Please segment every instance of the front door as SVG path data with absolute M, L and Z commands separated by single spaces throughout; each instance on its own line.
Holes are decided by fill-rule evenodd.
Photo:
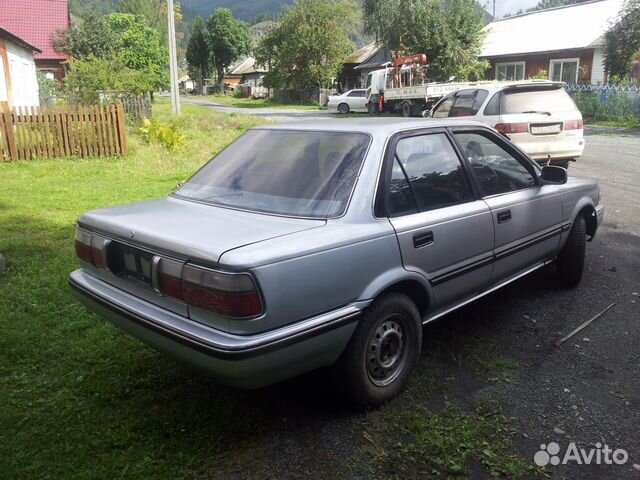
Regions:
M 492 217 L 495 228 L 495 260 L 492 283 L 495 284 L 538 264 L 542 261 L 553 257 L 557 252 L 559 247 L 562 219 L 562 204 L 558 187 L 551 185 L 540 185 L 536 171 L 536 167 L 497 135 L 486 131 L 455 131 L 454 136 L 461 149 L 468 158 L 484 199 L 491 210 Z
M 487 286 L 491 276 L 494 233 L 490 209 L 484 201 L 474 199 L 467 175 L 446 133 L 442 131 L 437 133 L 405 135 L 396 142 L 387 197 L 388 210 L 390 221 L 396 232 L 405 269 L 426 275 L 433 288 L 436 304 L 431 311 L 438 312 L 476 294 Z

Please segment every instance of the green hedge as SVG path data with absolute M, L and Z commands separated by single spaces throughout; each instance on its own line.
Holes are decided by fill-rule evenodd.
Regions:
M 571 95 L 587 123 L 596 123 L 600 122 L 613 123 L 636 128 L 640 128 L 640 95 L 626 92 L 575 92 Z

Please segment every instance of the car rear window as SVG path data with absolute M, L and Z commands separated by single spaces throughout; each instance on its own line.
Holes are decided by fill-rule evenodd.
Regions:
M 370 140 L 368 135 L 361 133 L 329 132 L 255 129 L 250 130 L 208 163 L 177 191 L 175 195 L 222 206 L 288 216 L 319 218 L 328 218 L 342 215 L 346 208 Z
M 500 108 L 500 114 L 512 114 L 528 112 L 564 112 L 578 110 L 575 104 L 564 88 L 543 89 L 520 90 L 503 90 Z

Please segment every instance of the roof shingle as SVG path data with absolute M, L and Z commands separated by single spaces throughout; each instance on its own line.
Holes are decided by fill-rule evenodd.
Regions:
M 56 51 L 53 46 L 53 38 L 58 30 L 66 30 L 69 26 L 69 17 L 68 0 L 1 0 L 0 15 L 0 26 L 8 30 L 43 51 L 34 55 L 36 60 L 66 60 L 70 56 Z

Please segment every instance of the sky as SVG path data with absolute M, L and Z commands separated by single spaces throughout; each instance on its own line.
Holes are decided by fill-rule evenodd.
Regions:
M 499 18 L 503 17 L 506 13 L 514 13 L 521 9 L 526 9 L 535 6 L 538 2 L 538 0 L 495 0 L 496 4 L 496 17 Z M 493 8 L 492 0 L 480 0 L 480 3 L 484 5 L 487 11 L 491 13 Z

